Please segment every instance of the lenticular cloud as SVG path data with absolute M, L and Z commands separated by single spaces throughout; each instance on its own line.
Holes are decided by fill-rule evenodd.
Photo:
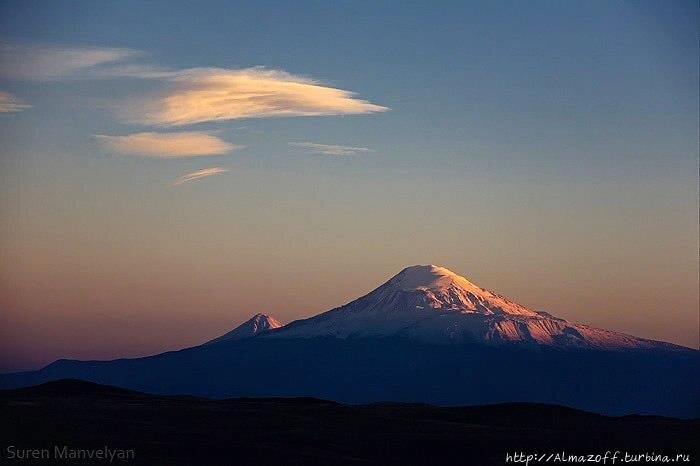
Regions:
M 280 71 L 251 68 L 242 70 L 208 69 L 187 70 L 175 73 L 170 78 L 174 85 L 161 96 L 148 99 L 135 108 L 130 108 L 128 118 L 135 122 L 145 124 L 174 126 L 221 120 L 291 116 L 309 116 L 363 114 L 387 111 L 388 108 L 357 98 L 353 92 L 325 86 L 311 80 Z
M 122 136 L 100 135 L 95 136 L 104 146 L 113 151 L 125 154 L 164 158 L 206 156 L 220 155 L 242 147 L 231 144 L 215 136 L 201 132 L 172 132 L 166 133 L 142 132 Z

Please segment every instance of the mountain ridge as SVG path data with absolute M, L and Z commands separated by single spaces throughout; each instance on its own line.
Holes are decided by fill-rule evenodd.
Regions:
M 443 406 L 513 402 L 559 404 L 608 415 L 647 414 L 693 417 L 700 416 L 697 390 L 700 385 L 700 351 L 580 325 L 539 312 L 532 311 L 476 285 L 446 269 L 433 266 L 406 269 L 366 295 L 330 311 L 276 328 L 246 328 L 234 334 L 243 336 L 141 358 L 100 361 L 59 360 L 37 371 L 0 375 L 0 387 L 15 388 L 63 378 L 74 378 L 163 395 L 188 395 L 218 398 L 243 397 L 313 397 L 348 403 L 396 402 L 427 403 Z M 248 321 L 254 323 L 267 321 L 262 314 Z
M 446 268 L 430 264 L 407 267 L 371 292 L 344 305 L 305 319 L 299 319 L 265 334 L 261 338 L 278 338 L 328 336 L 343 338 L 355 338 L 360 336 L 399 335 L 433 344 L 446 344 L 481 343 L 490 345 L 518 344 L 523 345 L 627 350 L 652 348 L 673 351 L 684 351 L 690 349 L 676 344 L 647 339 L 576 323 L 542 312 L 535 311 L 479 286 Z

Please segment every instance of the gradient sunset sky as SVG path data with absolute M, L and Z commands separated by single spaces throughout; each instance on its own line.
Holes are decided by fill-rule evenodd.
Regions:
M 197 344 L 222 334 L 257 312 L 270 313 L 285 322 L 327 310 L 364 294 L 407 265 L 437 263 L 524 305 L 572 320 L 692 347 L 698 347 L 698 1 L 329 2 L 257 2 L 154 2 L 2 1 L 0 13 L 0 371 L 36 368 L 58 358 L 109 358 L 150 354 Z

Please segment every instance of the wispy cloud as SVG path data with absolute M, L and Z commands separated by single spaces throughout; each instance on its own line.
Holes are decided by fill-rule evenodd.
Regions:
M 353 92 L 325 86 L 315 81 L 281 71 L 257 68 L 235 70 L 221 69 L 194 69 L 171 73 L 167 78 L 174 85 L 163 94 L 145 101 L 127 111 L 127 119 L 142 124 L 174 126 L 213 121 L 253 118 L 362 114 L 387 111 L 388 108 L 357 98 Z
M 188 182 L 194 181 L 203 178 L 227 172 L 230 170 L 222 167 L 211 167 L 198 170 L 184 175 L 176 179 L 170 186 L 178 186 Z
M 338 145 L 332 145 L 309 142 L 291 142 L 290 145 L 306 149 L 311 152 L 320 154 L 336 156 L 357 155 L 363 153 L 372 152 L 372 149 L 362 147 L 358 147 Z
M 23 80 L 100 79 L 121 79 L 130 78 L 155 80 L 165 82 L 165 90 L 154 95 L 133 99 L 121 112 L 128 121 L 145 125 L 178 126 L 206 122 L 247 118 L 255 118 L 365 114 L 387 111 L 387 107 L 358 98 L 354 92 L 324 85 L 318 81 L 279 70 L 272 70 L 258 67 L 241 69 L 201 68 L 170 69 L 138 61 L 146 54 L 134 49 L 110 47 L 74 47 L 0 42 L 0 77 Z
M 168 133 L 142 132 L 122 136 L 104 135 L 96 135 L 97 139 L 107 148 L 120 153 L 165 158 L 187 157 L 220 155 L 243 147 L 231 144 L 215 136 L 201 132 L 174 132 Z
M 65 47 L 28 44 L 20 44 L 0 43 L 0 75 L 6 78 L 32 80 L 48 80 L 79 77 L 94 77 L 104 71 L 104 67 L 129 60 L 141 55 L 139 51 L 123 48 L 95 47 Z
M 19 112 L 29 108 L 32 106 L 23 102 L 19 99 L 11 94 L 0 90 L 0 113 L 6 113 Z

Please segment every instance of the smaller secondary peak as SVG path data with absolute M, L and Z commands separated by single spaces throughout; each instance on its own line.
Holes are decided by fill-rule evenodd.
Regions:
M 256 314 L 250 319 L 235 329 L 247 330 L 248 334 L 255 334 L 266 330 L 278 328 L 282 326 L 282 324 L 272 316 L 265 314 L 260 313 Z
M 282 327 L 282 323 L 273 317 L 266 314 L 258 313 L 248 320 L 224 335 L 207 342 L 206 344 L 218 343 L 224 341 L 238 340 L 255 336 L 262 333 L 278 328 Z
M 259 324 L 261 324 L 269 328 L 277 328 L 281 326 L 281 323 L 271 316 L 266 314 L 258 313 L 253 316 L 248 322 Z
M 462 288 L 469 289 L 474 289 L 478 287 L 463 277 L 445 267 L 429 264 L 431 265 L 416 265 L 405 268 L 391 279 L 389 283 L 403 290 L 435 289 L 448 287 L 452 285 Z

